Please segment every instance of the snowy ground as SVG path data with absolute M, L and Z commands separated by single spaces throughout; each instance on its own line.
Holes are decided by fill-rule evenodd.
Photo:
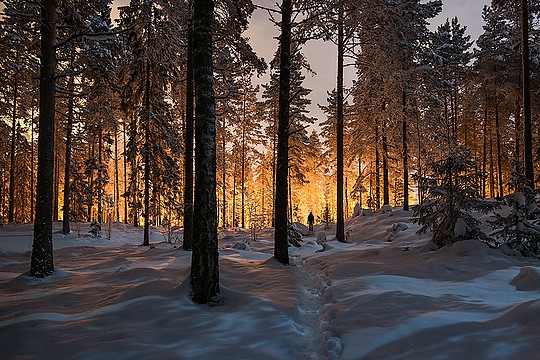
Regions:
M 227 301 L 220 307 L 198 306 L 189 299 L 189 272 L 190 254 L 165 243 L 159 229 L 152 229 L 153 249 L 140 247 L 143 230 L 120 224 L 113 227 L 110 241 L 105 230 L 101 239 L 54 234 L 56 272 L 47 279 L 34 279 L 24 274 L 29 268 L 32 225 L 10 225 L 0 230 L 0 358 L 8 359 L 360 359 L 540 359 L 540 261 L 496 251 L 476 241 L 466 241 L 435 252 L 431 251 L 426 236 L 416 235 L 417 226 L 410 223 L 410 213 L 396 211 L 392 216 L 381 214 L 353 219 L 345 225 L 350 231 L 350 245 L 328 240 L 324 248 L 315 242 L 321 227 L 316 227 L 315 235 L 304 239 L 304 246 L 291 250 L 292 266 L 282 266 L 272 258 L 272 231 L 266 230 L 257 242 L 250 241 L 248 250 L 237 250 L 232 247 L 250 236 L 240 229 L 220 232 L 220 267 L 222 292 Z M 81 224 L 81 234 L 85 234 L 89 227 Z

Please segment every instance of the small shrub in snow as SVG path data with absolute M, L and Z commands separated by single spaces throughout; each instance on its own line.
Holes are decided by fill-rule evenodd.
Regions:
M 468 239 L 479 239 L 488 242 L 489 238 L 480 229 L 481 222 L 473 217 L 470 213 L 474 210 L 485 214 L 499 205 L 485 200 L 481 197 L 478 185 L 483 175 L 477 168 L 476 160 L 468 149 L 461 147 L 456 147 L 440 160 L 428 164 L 429 174 L 422 176 L 415 176 L 427 198 L 422 200 L 421 204 L 414 207 L 414 221 L 422 226 L 418 233 L 425 233 L 433 229 L 433 242 L 440 248 L 446 245 L 450 245 L 458 241 Z
M 95 221 L 91 222 L 89 231 L 88 231 L 94 238 L 101 237 L 101 225 L 98 221 Z
M 517 250 L 526 256 L 536 256 L 540 255 L 540 208 L 537 203 L 535 190 L 525 186 L 521 191 L 517 191 L 505 198 L 507 205 L 511 207 L 508 216 L 503 216 L 497 213 L 494 215 L 494 219 L 490 223 L 497 231 L 492 235 L 512 249 Z
M 327 240 L 327 236 L 325 232 L 319 232 L 317 236 L 317 240 L 318 244 L 319 242 L 323 242 Z
M 175 245 L 180 242 L 179 227 L 177 226 L 173 226 L 166 216 L 162 222 L 162 228 L 161 233 L 167 243 L 169 243 Z
M 248 243 L 244 242 L 238 242 L 234 244 L 232 248 L 237 250 L 248 251 L 252 251 Z
M 258 241 L 258 238 L 260 233 L 265 227 L 264 216 L 259 214 L 253 213 L 252 212 L 250 219 L 250 236 L 252 241 Z
M 296 247 L 300 247 L 301 246 L 300 242 L 302 241 L 302 234 L 294 224 L 295 223 L 288 223 L 288 230 L 287 228 L 288 240 L 289 244 Z

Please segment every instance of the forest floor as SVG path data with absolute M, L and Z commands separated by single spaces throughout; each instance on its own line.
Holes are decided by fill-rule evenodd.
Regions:
M 391 214 L 379 214 L 351 219 L 345 223 L 350 236 L 347 245 L 331 240 L 333 232 L 317 224 L 314 235 L 305 237 L 301 248 L 290 248 L 291 266 L 283 266 L 273 259 L 273 231 L 265 229 L 254 242 L 246 229 L 220 229 L 220 281 L 224 304 L 216 307 L 196 305 L 189 298 L 189 276 L 190 254 L 165 241 L 161 228 L 151 228 L 152 248 L 141 247 L 143 229 L 114 223 L 109 236 L 105 227 L 101 238 L 88 237 L 89 224 L 78 224 L 79 231 L 66 236 L 60 234 L 61 224 L 55 224 L 54 243 L 56 268 L 53 275 L 44 279 L 35 279 L 28 276 L 33 225 L 8 225 L 0 229 L 0 355 L 5 359 L 258 359 L 537 359 L 540 352 L 540 260 L 523 257 L 507 249 L 492 249 L 477 241 L 464 241 L 437 251 L 430 250 L 429 235 L 417 235 L 418 226 L 411 223 L 411 213 L 397 210 Z M 328 238 L 323 247 L 315 239 L 324 230 Z

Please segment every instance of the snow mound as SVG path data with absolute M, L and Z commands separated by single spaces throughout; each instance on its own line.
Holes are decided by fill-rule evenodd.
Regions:
M 535 291 L 540 290 L 540 272 L 537 268 L 529 267 L 522 267 L 519 273 L 509 284 L 515 286 L 516 290 L 521 291 Z
M 387 214 L 392 215 L 393 213 L 393 209 L 391 205 L 386 204 L 381 207 L 381 213 L 383 214 Z
M 308 227 L 301 223 L 297 222 L 293 222 L 292 224 L 303 236 L 307 236 L 309 235 L 309 231 Z
M 236 250 L 247 251 L 252 251 L 252 250 L 248 244 L 244 242 L 238 242 L 234 244 L 232 248 Z
M 385 240 L 389 242 L 390 242 L 394 241 L 395 237 L 395 235 L 399 232 L 404 231 L 408 229 L 408 225 L 406 223 L 402 222 L 396 222 L 398 223 L 393 223 L 391 227 L 386 230 L 386 235 L 387 233 Z
M 317 242 L 323 242 L 327 240 L 327 236 L 325 232 L 319 232 L 319 234 L 317 236 Z

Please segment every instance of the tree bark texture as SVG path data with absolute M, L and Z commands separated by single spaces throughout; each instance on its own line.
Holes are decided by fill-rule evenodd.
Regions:
M 143 246 L 150 246 L 149 240 L 150 204 L 150 130 L 150 84 L 151 66 L 148 58 L 146 64 L 145 89 L 145 97 L 144 102 L 145 112 L 144 110 L 145 118 L 145 134 L 144 157 L 144 219 Z
M 344 42 L 343 5 L 341 5 L 338 14 L 338 42 L 337 75 L 337 121 L 336 138 L 337 176 L 337 210 L 336 233 L 336 237 L 339 242 L 345 242 L 344 215 L 344 188 L 343 184 L 344 174 L 344 151 L 343 147 L 344 119 L 344 93 L 343 75 L 344 63 Z
M 407 127 L 407 95 L 405 91 L 403 91 L 403 121 L 402 125 L 403 127 L 402 131 L 403 151 L 403 210 L 409 211 L 409 177 L 408 154 L 408 150 Z
M 521 0 L 522 8 L 522 70 L 523 92 L 523 104 L 524 126 L 524 163 L 526 180 L 529 186 L 534 187 L 534 175 L 532 149 L 532 121 L 531 110 L 530 79 L 530 62 L 529 39 L 529 19 L 528 0 Z
M 69 92 L 66 132 L 65 166 L 64 171 L 64 191 L 63 214 L 63 219 L 62 234 L 70 234 L 70 202 L 71 190 L 70 186 L 71 168 L 71 150 L 72 134 L 74 111 L 74 103 L 73 99 L 74 87 L 74 76 L 71 75 L 68 82 L 68 94 Z M 74 51 L 72 51 L 71 58 L 73 64 Z
M 13 88 L 13 97 L 12 120 L 11 149 L 10 150 L 10 175 L 8 209 L 8 223 L 14 222 L 14 209 L 15 187 L 15 161 L 16 143 L 17 113 L 17 109 L 18 87 L 19 89 L 17 74 L 14 74 L 15 78 Z
M 187 77 L 186 84 L 186 111 L 185 150 L 185 159 L 184 164 L 185 168 L 184 199 L 184 222 L 183 249 L 187 251 L 192 251 L 193 235 L 193 200 L 194 172 L 193 164 L 194 164 L 193 154 L 194 144 L 194 122 L 193 115 L 194 111 L 193 102 L 194 94 L 193 51 L 193 24 L 190 24 L 188 31 Z
M 194 68 L 196 108 L 195 127 L 195 181 L 193 250 L 190 276 L 191 280 L 192 297 L 195 302 L 202 304 L 214 301 L 216 296 L 220 293 L 219 280 L 217 233 L 216 172 L 216 123 L 214 81 L 213 72 L 213 59 L 212 28 L 214 4 L 213 0 L 195 0 L 194 5 Z
M 388 146 L 386 134 L 383 132 L 382 138 L 383 158 L 383 205 L 389 205 L 389 175 L 388 152 Z
M 288 165 L 289 116 L 290 73 L 291 61 L 290 47 L 291 45 L 291 27 L 292 5 L 291 0 L 283 0 L 281 9 L 282 13 L 280 44 L 280 68 L 279 91 L 278 119 L 277 162 L 275 186 L 275 225 L 274 256 L 281 264 L 289 264 L 287 224 L 287 213 Z
M 56 57 L 54 45 L 56 41 L 56 0 L 43 0 L 41 4 L 41 56 L 40 79 L 40 101 L 38 155 L 38 170 L 36 196 L 36 215 L 34 223 L 34 228 L 30 274 L 35 277 L 42 277 L 50 275 L 54 270 L 52 235 L 52 216 L 54 168 L 54 140 L 55 90 L 55 69 Z

